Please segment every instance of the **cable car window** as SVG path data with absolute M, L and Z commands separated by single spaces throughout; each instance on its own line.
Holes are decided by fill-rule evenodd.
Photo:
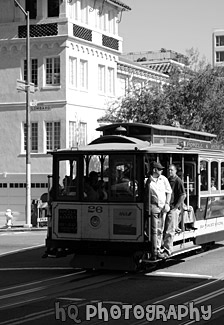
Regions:
M 211 183 L 210 187 L 212 191 L 218 190 L 219 189 L 218 178 L 218 162 L 214 161 L 212 161 L 211 164 Z
M 93 156 L 88 156 L 89 161 L 88 162 L 88 166 L 89 164 L 88 168 L 89 172 L 94 171 L 98 173 L 100 173 L 101 169 L 100 156 L 96 155 L 91 155 Z
M 109 172 L 108 161 L 109 159 L 107 155 L 85 155 L 84 158 L 84 167 L 83 190 L 83 197 L 84 201 L 106 201 L 108 198 L 108 190 Z
M 133 200 L 138 194 L 138 182 L 136 179 L 134 170 L 134 156 L 110 156 L 111 180 L 111 195 L 112 199 L 119 201 L 121 199 Z
M 224 162 L 221 162 L 221 190 L 224 190 Z
M 206 215 L 206 219 L 210 219 L 215 218 L 224 217 L 224 197 L 218 196 L 214 197 L 209 197 L 208 199 Z
M 78 164 L 76 159 L 72 158 L 74 159 L 67 159 L 59 160 L 58 171 L 58 177 L 57 181 L 58 183 L 58 187 L 57 192 L 60 197 L 65 199 L 70 197 L 74 198 L 72 199 L 77 198 L 77 177 L 78 173 L 77 172 L 77 168 Z
M 206 161 L 200 161 L 200 167 L 201 183 L 201 191 L 208 191 L 208 162 Z

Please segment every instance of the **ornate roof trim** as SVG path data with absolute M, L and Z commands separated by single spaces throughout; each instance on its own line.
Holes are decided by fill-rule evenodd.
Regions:
M 110 2 L 119 6 L 127 10 L 131 10 L 131 8 L 127 5 L 121 1 L 119 0 L 107 0 L 107 2 Z
M 155 69 L 150 68 L 146 66 L 144 66 L 138 63 L 132 61 L 121 56 L 119 56 L 119 59 L 117 63 L 118 67 L 118 69 L 129 72 L 132 70 L 132 72 L 137 72 L 138 70 L 139 74 L 143 74 L 142 73 L 149 75 L 166 80 L 170 78 L 165 74 L 159 71 L 155 71 Z M 126 70 L 125 68 L 126 66 Z

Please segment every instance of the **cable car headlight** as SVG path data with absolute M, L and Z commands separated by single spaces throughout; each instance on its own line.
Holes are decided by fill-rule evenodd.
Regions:
M 92 216 L 90 220 L 90 225 L 95 228 L 98 228 L 100 225 L 100 218 L 97 216 Z

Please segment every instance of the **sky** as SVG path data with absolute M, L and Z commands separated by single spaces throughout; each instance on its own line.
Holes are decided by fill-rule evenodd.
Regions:
M 119 34 L 123 39 L 123 53 L 132 52 L 157 51 L 163 48 L 174 51 L 179 53 L 186 54 L 186 50 L 193 48 L 199 50 L 200 58 L 204 57 L 208 63 L 212 63 L 212 34 L 215 29 L 224 29 L 224 0 L 122 0 L 122 2 L 128 5 L 132 10 L 123 12 L 121 21 L 119 25 Z

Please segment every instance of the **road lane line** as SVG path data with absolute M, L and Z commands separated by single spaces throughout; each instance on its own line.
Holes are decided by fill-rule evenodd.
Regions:
M 45 246 L 44 244 L 40 244 L 38 245 L 26 247 L 11 251 L 3 253 L 0 253 L 0 257 L 16 253 L 24 251 L 29 250 L 40 247 L 45 247 Z
M 182 291 L 178 293 L 171 296 L 166 297 L 160 300 L 153 302 L 153 304 L 160 304 L 169 300 L 174 299 L 172 298 L 177 298 L 184 295 L 198 290 L 204 288 L 208 287 L 217 283 L 220 282 L 220 279 L 216 279 L 211 282 L 207 283 L 207 282 L 198 286 L 192 288 L 184 291 Z M 146 303 L 148 302 L 147 300 Z M 144 301 L 143 303 L 145 303 Z
M 0 309 L 5 309 L 5 308 L 17 306 L 22 305 L 25 303 L 27 304 L 27 303 L 31 302 L 35 302 L 39 300 L 42 300 L 48 298 L 45 296 L 41 296 L 43 297 L 39 297 L 31 299 L 24 300 L 19 302 L 15 302 L 3 305 L 4 306 L 0 306 Z
M 193 300 L 196 304 L 202 303 L 203 302 L 207 300 L 218 296 L 224 294 L 224 288 L 218 290 L 216 290 L 209 293 L 205 295 L 201 296 L 200 297 Z
M 223 309 L 224 311 L 224 305 L 221 306 L 215 309 L 212 313 L 215 314 L 218 312 L 222 311 Z
M 85 271 L 78 271 L 80 272 L 72 273 L 60 276 L 50 278 L 37 281 L 27 283 L 14 286 L 1 289 L 0 292 L 13 290 L 29 286 L 33 285 L 42 284 L 45 282 L 58 280 L 61 279 L 68 277 L 74 276 L 75 275 L 79 275 L 87 272 Z
M 29 289 L 17 292 L 15 292 L 8 294 L 2 295 L 0 296 L 0 300 L 10 298 L 19 296 L 26 295 L 30 293 L 31 293 L 43 290 L 44 289 L 46 289 L 46 287 L 44 286 L 40 287 L 34 288 L 33 289 Z M 2 309 L 2 306 L 0 306 L 0 309 Z
M 58 300 L 73 301 L 82 301 L 86 299 L 82 298 L 76 298 L 64 297 L 60 297 L 55 300 L 59 301 Z
M 29 322 L 30 322 L 31 325 L 31 322 L 44 317 L 48 316 L 55 315 L 55 308 L 50 308 L 50 309 L 34 313 L 13 319 L 11 319 L 7 321 L 0 322 L 0 325 L 18 325 Z M 88 303 L 87 302 L 86 300 L 84 303 L 77 305 L 79 308 L 84 306 Z M 68 306 L 68 304 L 64 304 L 64 305 L 60 307 L 64 307 Z
M 184 274 L 186 273 L 182 273 L 166 272 L 160 271 L 156 271 L 152 273 L 147 273 L 144 275 L 149 276 L 163 276 L 176 277 L 180 277 L 197 278 L 202 278 L 209 279 L 213 278 L 213 276 L 207 275 L 194 274 L 188 273 Z

